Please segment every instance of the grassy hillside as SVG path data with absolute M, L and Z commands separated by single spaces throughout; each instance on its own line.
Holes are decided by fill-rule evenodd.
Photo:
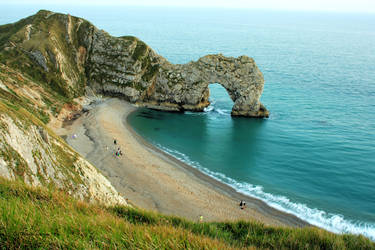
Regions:
M 57 93 L 50 88 L 39 83 L 29 77 L 23 72 L 9 67 L 0 63 L 0 101 L 14 109 L 24 108 L 45 124 L 49 122 L 52 116 L 56 117 L 67 102 L 74 106 L 74 102 L 64 96 Z
M 119 206 L 107 208 L 75 200 L 64 193 L 55 190 L 42 188 L 31 188 L 20 182 L 7 180 L 0 178 L 0 248 L 96 248 L 163 249 L 167 248 L 180 249 L 185 248 L 202 249 L 258 248 L 283 249 L 375 249 L 375 245 L 367 239 L 361 236 L 345 235 L 337 235 L 315 228 L 294 229 L 267 227 L 258 223 L 247 222 L 225 223 L 197 223 L 174 217 L 161 215 L 134 208 Z
M 0 62 L 14 69 L 17 69 L 44 88 L 51 90 L 57 94 L 69 100 L 83 94 L 86 81 L 84 70 L 80 62 L 83 59 L 78 57 L 79 53 L 79 49 L 76 29 L 84 22 L 80 19 L 66 15 L 57 15 L 48 11 L 41 10 L 37 14 L 21 20 L 17 22 L 0 26 Z M 85 58 L 85 55 L 80 56 Z
M 46 125 L 51 119 L 55 121 L 61 109 L 67 110 L 68 105 L 73 108 L 74 103 L 66 104 L 63 97 L 52 91 L 39 85 L 21 72 L 10 68 L 0 63 L 0 175 L 9 179 L 17 179 L 34 186 L 52 186 L 60 189 L 82 200 L 111 204 L 121 203 L 125 205 L 125 199 L 117 192 L 106 178 L 93 166 L 85 160 L 50 129 Z
M 289 249 L 375 249 L 375 245 L 365 237 L 350 235 L 338 235 L 316 228 L 297 229 L 269 227 L 253 222 L 211 223 L 198 223 L 176 217 L 166 216 L 126 206 L 105 207 L 99 204 L 117 204 L 124 199 L 97 170 L 80 156 L 46 126 L 51 120 L 55 120 L 63 110 L 79 109 L 73 98 L 83 94 L 87 79 L 84 67 L 84 62 L 88 52 L 80 45 L 81 33 L 89 32 L 91 26 L 87 21 L 66 15 L 55 14 L 47 11 L 41 11 L 35 15 L 15 23 L 0 26 L 0 176 L 4 176 L 13 181 L 0 177 L 0 249 L 25 248 L 71 248 L 78 249 L 97 248 L 146 249 L 215 249 L 248 248 Z M 123 37 L 118 41 L 135 45 L 130 54 L 133 60 L 141 62 L 140 69 L 151 69 L 141 76 L 147 81 L 151 80 L 159 69 L 145 56 L 149 52 L 145 44 L 132 37 Z M 31 187 L 26 184 L 40 187 Z M 137 89 L 141 87 L 133 85 Z

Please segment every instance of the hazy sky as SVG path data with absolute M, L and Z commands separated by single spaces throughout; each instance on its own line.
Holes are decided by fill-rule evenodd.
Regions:
M 262 9 L 287 10 L 327 11 L 348 12 L 368 12 L 375 13 L 375 0 L 103 0 L 53 0 L 55 1 L 47 0 L 0 0 L 0 4 L 20 3 L 25 4 L 46 4 L 51 5 L 51 3 L 58 4 L 68 4 L 75 5 L 79 4 L 100 5 L 124 5 L 147 6 L 178 6 L 201 7 L 214 7 L 237 8 Z

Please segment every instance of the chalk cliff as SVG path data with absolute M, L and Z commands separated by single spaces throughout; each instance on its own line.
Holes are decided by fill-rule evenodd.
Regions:
M 25 73 L 0 63 L 0 176 L 8 179 L 21 181 L 29 185 L 39 187 L 41 186 L 61 190 L 80 200 L 107 205 L 128 205 L 123 195 L 119 194 L 108 180 L 94 166 L 84 159 L 59 137 L 46 125 L 64 118 L 72 111 L 79 110 L 79 104 L 60 94 L 44 82 L 37 81 L 31 78 Z
M 197 61 L 180 65 L 171 63 L 161 56 L 157 54 L 148 46 L 137 38 L 129 36 L 119 37 L 114 37 L 102 30 L 98 29 L 86 20 L 79 18 L 47 11 L 40 11 L 35 15 L 13 24 L 5 25 L 0 27 L 0 62 L 28 72 L 31 77 L 46 82 L 58 91 L 69 97 L 76 97 L 84 93 L 85 86 L 90 86 L 97 92 L 112 96 L 120 96 L 133 103 L 156 109 L 172 111 L 201 111 L 210 104 L 208 100 L 209 94 L 208 84 L 213 83 L 219 83 L 226 89 L 234 104 L 231 115 L 237 116 L 258 117 L 268 117 L 269 113 L 259 100 L 263 90 L 264 82 L 263 76 L 252 58 L 242 56 L 237 58 L 227 57 L 220 54 L 204 56 Z M 37 65 L 36 69 L 31 69 L 32 65 Z
M 56 135 L 41 122 L 38 118 L 21 106 L 17 99 L 10 103 L 2 98 L 5 94 L 3 91 L 9 92 L 8 98 L 17 97 L 30 101 L 33 99 L 12 92 L 12 87 L 9 86 L 9 81 L 4 82 L 0 81 L 1 90 L 0 109 L 0 176 L 12 180 L 20 180 L 32 186 L 37 186 L 52 187 L 66 192 L 76 198 L 81 200 L 108 205 L 127 204 L 125 198 L 119 194 L 107 179 L 92 165 L 67 145 L 61 138 Z

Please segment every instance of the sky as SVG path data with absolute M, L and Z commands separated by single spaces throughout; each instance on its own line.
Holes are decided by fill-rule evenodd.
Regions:
M 290 10 L 317 11 L 351 12 L 360 12 L 375 13 L 375 0 L 103 0 L 53 0 L 55 1 L 47 0 L 0 0 L 0 4 L 46 4 L 51 5 L 51 3 L 58 4 L 81 5 L 119 5 L 142 6 L 169 6 L 192 7 L 206 7 L 252 9 Z

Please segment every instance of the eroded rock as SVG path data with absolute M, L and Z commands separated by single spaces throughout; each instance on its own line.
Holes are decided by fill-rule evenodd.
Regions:
M 95 90 L 110 95 L 119 95 L 131 102 L 154 109 L 173 111 L 201 111 L 209 105 L 209 92 L 208 85 L 212 83 L 219 83 L 226 89 L 234 104 L 231 115 L 237 116 L 258 117 L 268 117 L 269 113 L 259 100 L 263 90 L 264 82 L 263 75 L 252 58 L 245 56 L 234 58 L 221 55 L 208 55 L 195 62 L 191 62 L 183 65 L 175 65 L 158 55 L 150 48 L 141 41 L 133 37 L 119 38 L 112 37 L 105 33 L 93 28 L 91 44 L 87 43 L 90 53 L 86 67 L 89 77 L 89 81 Z
M 194 62 L 190 62 L 186 64 L 172 64 L 156 53 L 142 41 L 133 36 L 114 37 L 102 30 L 98 29 L 86 20 L 71 16 L 45 11 L 41 11 L 28 19 L 27 27 L 31 27 L 34 35 L 21 38 L 17 36 L 10 37 L 9 42 L 3 45 L 15 50 L 19 49 L 28 53 L 34 64 L 41 66 L 43 70 L 36 67 L 45 78 L 50 80 L 50 84 L 57 85 L 60 92 L 70 97 L 76 97 L 82 95 L 86 86 L 90 86 L 94 91 L 111 96 L 120 96 L 129 101 L 139 105 L 161 110 L 178 111 L 201 111 L 209 105 L 209 92 L 208 85 L 212 83 L 219 83 L 225 88 L 233 101 L 232 115 L 254 117 L 268 117 L 269 113 L 260 101 L 264 83 L 263 76 L 252 58 L 245 56 L 234 58 L 221 55 L 207 55 Z

